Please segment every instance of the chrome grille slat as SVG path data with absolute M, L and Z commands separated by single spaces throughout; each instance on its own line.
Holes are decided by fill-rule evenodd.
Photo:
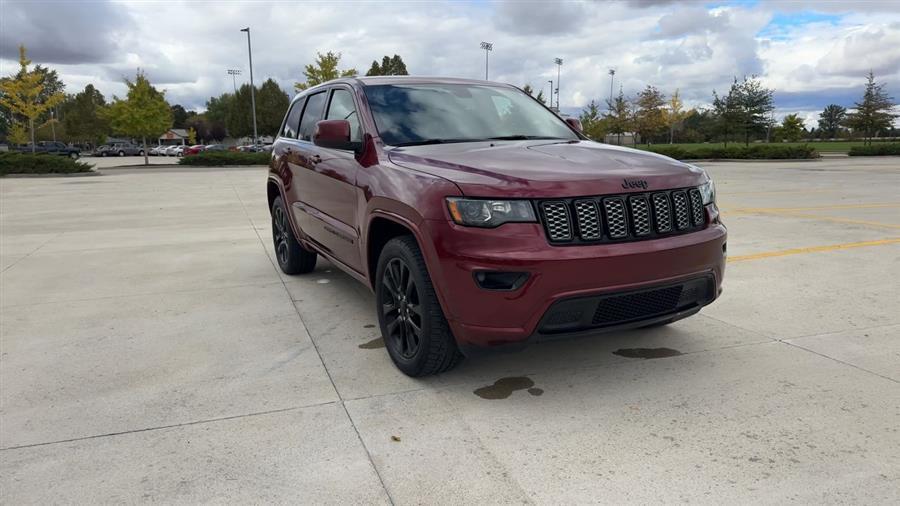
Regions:
M 572 230 L 569 213 L 568 206 L 565 202 L 557 201 L 543 202 L 541 205 L 547 227 L 548 235 L 552 241 L 568 241 L 572 239 Z
M 691 189 L 689 192 L 689 196 L 691 208 L 691 214 L 693 225 L 699 225 L 704 223 L 704 215 L 703 210 L 702 197 L 698 189 Z
M 580 200 L 574 202 L 576 221 L 581 239 L 589 241 L 596 240 L 601 238 L 601 226 L 598 208 L 596 202 L 592 200 Z
M 650 212 L 648 202 L 646 196 L 634 196 L 629 198 L 630 209 L 631 213 L 631 219 L 634 230 L 634 234 L 639 237 L 645 236 L 651 234 L 651 227 Z
M 625 238 L 628 234 L 628 224 L 625 211 L 625 206 L 623 200 L 617 197 L 603 199 L 603 204 L 606 216 L 606 220 L 607 230 L 610 238 L 616 239 Z
M 548 239 L 556 245 L 568 243 L 593 243 L 638 240 L 684 233 L 702 228 L 706 223 L 706 215 L 700 191 L 696 188 L 685 188 L 648 193 L 640 192 L 624 194 L 539 201 L 538 206 Z
M 675 211 L 675 223 L 678 230 L 683 230 L 690 227 L 690 220 L 687 199 L 686 195 L 684 191 L 674 191 L 672 195 Z
M 655 217 L 656 227 L 656 231 L 661 234 L 671 232 L 672 230 L 672 220 L 671 207 L 668 195 L 664 193 L 657 193 L 652 196 L 653 204 L 653 209 Z

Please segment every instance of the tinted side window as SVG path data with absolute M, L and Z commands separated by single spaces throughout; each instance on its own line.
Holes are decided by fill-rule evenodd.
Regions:
M 308 97 L 300 123 L 299 130 L 299 134 L 298 138 L 304 140 L 311 140 L 315 128 L 315 124 L 321 119 L 325 104 L 326 96 L 326 92 L 321 92 Z
M 284 124 L 281 135 L 285 137 L 296 138 L 299 126 L 300 117 L 303 107 L 304 102 L 302 99 L 295 102 L 290 109 Z
M 356 142 L 361 141 L 361 135 L 358 115 L 356 111 L 354 102 L 351 93 L 344 89 L 336 89 L 333 93 L 326 118 L 329 120 L 346 120 L 350 123 L 351 141 Z

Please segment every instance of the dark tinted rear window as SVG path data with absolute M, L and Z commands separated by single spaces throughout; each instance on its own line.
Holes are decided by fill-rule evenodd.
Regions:
M 321 92 L 308 97 L 299 128 L 299 138 L 303 140 L 311 140 L 316 124 L 322 117 L 326 99 L 326 92 Z

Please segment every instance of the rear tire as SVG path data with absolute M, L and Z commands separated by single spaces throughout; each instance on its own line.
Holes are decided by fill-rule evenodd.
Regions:
M 378 261 L 375 281 L 377 314 L 380 327 L 387 350 L 393 362 L 404 374 L 414 377 L 426 376 L 448 371 L 463 359 L 441 308 L 428 273 L 424 258 L 413 236 L 402 236 L 390 240 L 383 249 Z
M 295 238 L 283 200 L 279 195 L 274 201 L 271 209 L 273 240 L 277 262 L 281 270 L 286 274 L 292 275 L 309 273 L 315 269 L 317 254 L 304 248 Z
M 118 156 L 123 157 L 125 156 L 125 152 L 123 151 L 119 151 L 118 154 Z

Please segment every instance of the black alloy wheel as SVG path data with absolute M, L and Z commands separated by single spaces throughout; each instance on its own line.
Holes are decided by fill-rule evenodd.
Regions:
M 271 209 L 273 242 L 275 249 L 276 259 L 280 269 L 286 274 L 305 274 L 314 270 L 318 255 L 313 251 L 308 250 L 299 244 L 292 229 L 282 198 L 278 196 L 274 201 Z
M 422 312 L 419 293 L 409 267 L 402 258 L 393 258 L 387 265 L 382 281 L 384 293 L 381 309 L 385 320 L 387 334 L 385 338 L 399 355 L 405 359 L 412 359 L 416 354 L 422 341 Z

